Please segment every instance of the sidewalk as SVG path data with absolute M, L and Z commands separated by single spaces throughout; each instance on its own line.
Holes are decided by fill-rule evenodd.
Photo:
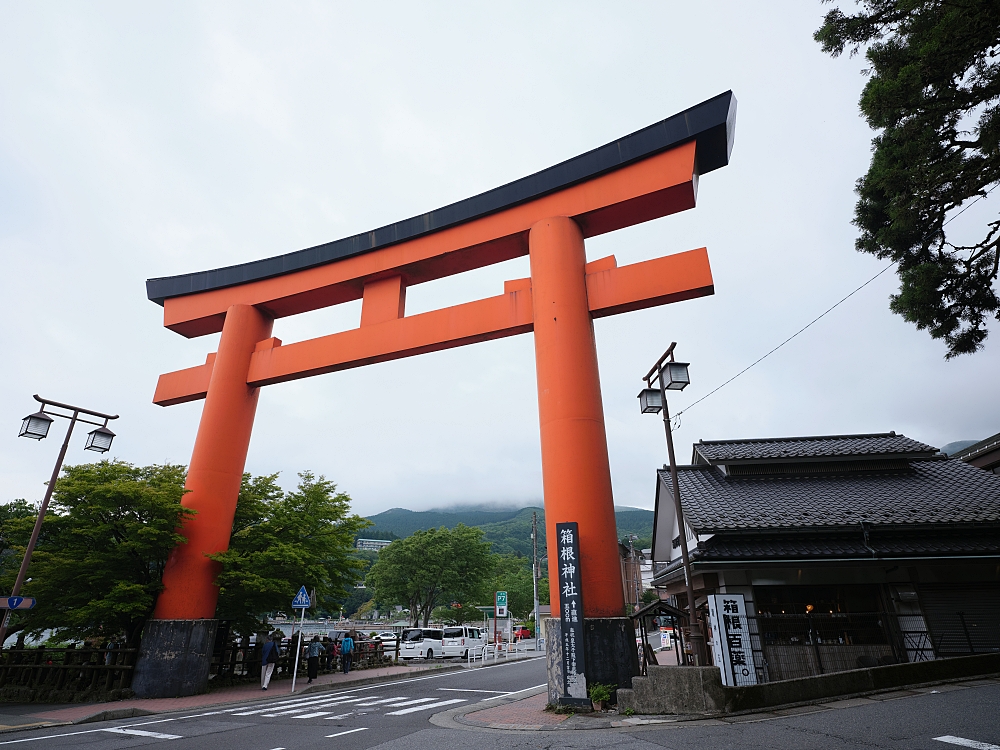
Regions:
M 37 726 L 45 726 L 148 715 L 181 710 L 194 710 L 271 698 L 281 698 L 290 695 L 291 679 L 272 680 L 268 691 L 263 692 L 258 684 L 242 685 L 216 690 L 203 694 L 178 698 L 146 699 L 132 699 L 102 703 L 80 704 L 0 704 L 0 732 Z M 433 665 L 393 666 L 355 671 L 348 675 L 337 673 L 322 675 L 307 686 L 307 678 L 301 676 L 297 679 L 295 696 L 322 691 L 344 689 L 396 679 L 413 674 L 461 669 L 460 665 Z

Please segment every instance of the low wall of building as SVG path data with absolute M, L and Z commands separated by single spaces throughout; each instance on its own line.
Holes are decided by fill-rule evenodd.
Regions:
M 859 669 L 741 687 L 726 687 L 722 683 L 718 667 L 685 667 L 649 666 L 647 676 L 633 678 L 633 689 L 618 689 L 618 711 L 630 709 L 637 714 L 708 714 L 729 713 L 864 694 L 913 685 L 1000 673 L 1000 653 Z

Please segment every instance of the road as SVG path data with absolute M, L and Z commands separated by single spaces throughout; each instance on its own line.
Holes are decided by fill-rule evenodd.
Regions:
M 959 747 L 1000 750 L 1000 683 L 971 687 L 943 686 L 936 692 L 877 701 L 862 699 L 842 702 L 837 708 L 803 707 L 794 715 L 762 720 L 760 716 L 745 716 L 734 722 L 709 721 L 647 726 L 630 729 L 541 732 L 519 732 L 440 727 L 428 723 L 429 716 L 461 705 L 489 706 L 494 696 L 515 695 L 544 683 L 544 660 L 536 659 L 465 671 L 407 679 L 340 692 L 294 697 L 276 695 L 241 707 L 0 735 L 0 748 L 82 748 L 108 750 L 163 744 L 170 748 L 209 748 L 213 750 L 357 750 L 373 748 L 380 750 L 510 750 L 548 748 L 593 748 L 597 750 L 713 750 L 723 748 L 794 750 L 836 750 L 884 748 L 888 750 L 946 750 Z
M 400 680 L 348 690 L 289 696 L 286 683 L 272 683 L 272 690 L 259 703 L 230 708 L 183 713 L 0 735 L 0 747 L 30 747 L 34 750 L 85 748 L 92 750 L 116 750 L 169 742 L 170 750 L 205 748 L 216 750 L 275 750 L 279 748 L 332 748 L 350 750 L 373 747 L 427 729 L 429 715 L 458 706 L 480 703 L 485 707 L 492 698 L 514 695 L 545 684 L 545 658 L 531 658 L 466 670 Z

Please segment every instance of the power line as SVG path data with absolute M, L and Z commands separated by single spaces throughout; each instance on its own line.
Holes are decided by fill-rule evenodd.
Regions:
M 676 423 L 675 430 L 680 428 L 680 418 L 684 413 L 711 396 L 758 364 L 798 336 L 858 292 L 867 286 L 889 269 L 895 265 L 895 261 L 888 265 L 797 331 L 758 359 L 715 388 L 711 391 L 671 417 Z M 995 190 L 1000 184 L 1000 182 L 985 193 L 979 196 L 957 213 L 942 223 L 942 228 L 958 217 L 963 213 Z

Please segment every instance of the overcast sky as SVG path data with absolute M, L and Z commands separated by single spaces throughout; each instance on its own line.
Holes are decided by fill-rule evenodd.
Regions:
M 661 422 L 638 412 L 639 379 L 672 340 L 694 383 L 670 402 L 679 411 L 765 353 L 885 265 L 853 250 L 854 181 L 867 169 L 872 133 L 857 113 L 864 59 L 829 59 L 810 38 L 828 7 L 808 0 L 756 3 L 327 3 L 24 3 L 0 1 L 0 291 L 6 316 L 0 386 L 0 500 L 41 498 L 66 423 L 40 443 L 16 438 L 21 418 L 36 409 L 33 394 L 120 414 L 112 456 L 138 464 L 188 462 L 203 401 L 161 409 L 150 402 L 159 373 L 203 363 L 219 336 L 188 340 L 162 327 L 162 309 L 146 299 L 143 281 L 277 255 L 382 226 L 484 191 L 582 153 L 732 88 L 739 104 L 731 165 L 701 178 L 697 209 L 587 241 L 590 260 L 614 253 L 620 265 L 707 245 L 716 284 L 716 296 L 595 321 L 616 504 L 653 507 L 654 469 L 666 460 Z M 467 502 L 538 503 L 542 495 L 532 336 L 522 336 L 264 388 L 246 467 L 251 473 L 278 473 L 287 488 L 304 468 L 334 479 L 364 515 L 399 506 L 416 510 Z M 697 440 L 895 430 L 936 445 L 1000 432 L 994 391 L 1000 338 L 975 356 L 945 363 L 943 347 L 886 309 L 898 279 L 889 271 L 763 363 L 684 415 L 676 441 L 683 462 Z M 530 275 L 527 257 L 407 290 L 408 314 L 502 293 L 503 281 Z M 277 321 L 273 333 L 287 343 L 353 327 L 360 321 L 359 302 Z M 985 200 L 953 224 L 974 231 L 996 207 Z M 75 437 L 66 462 L 97 460 Z

